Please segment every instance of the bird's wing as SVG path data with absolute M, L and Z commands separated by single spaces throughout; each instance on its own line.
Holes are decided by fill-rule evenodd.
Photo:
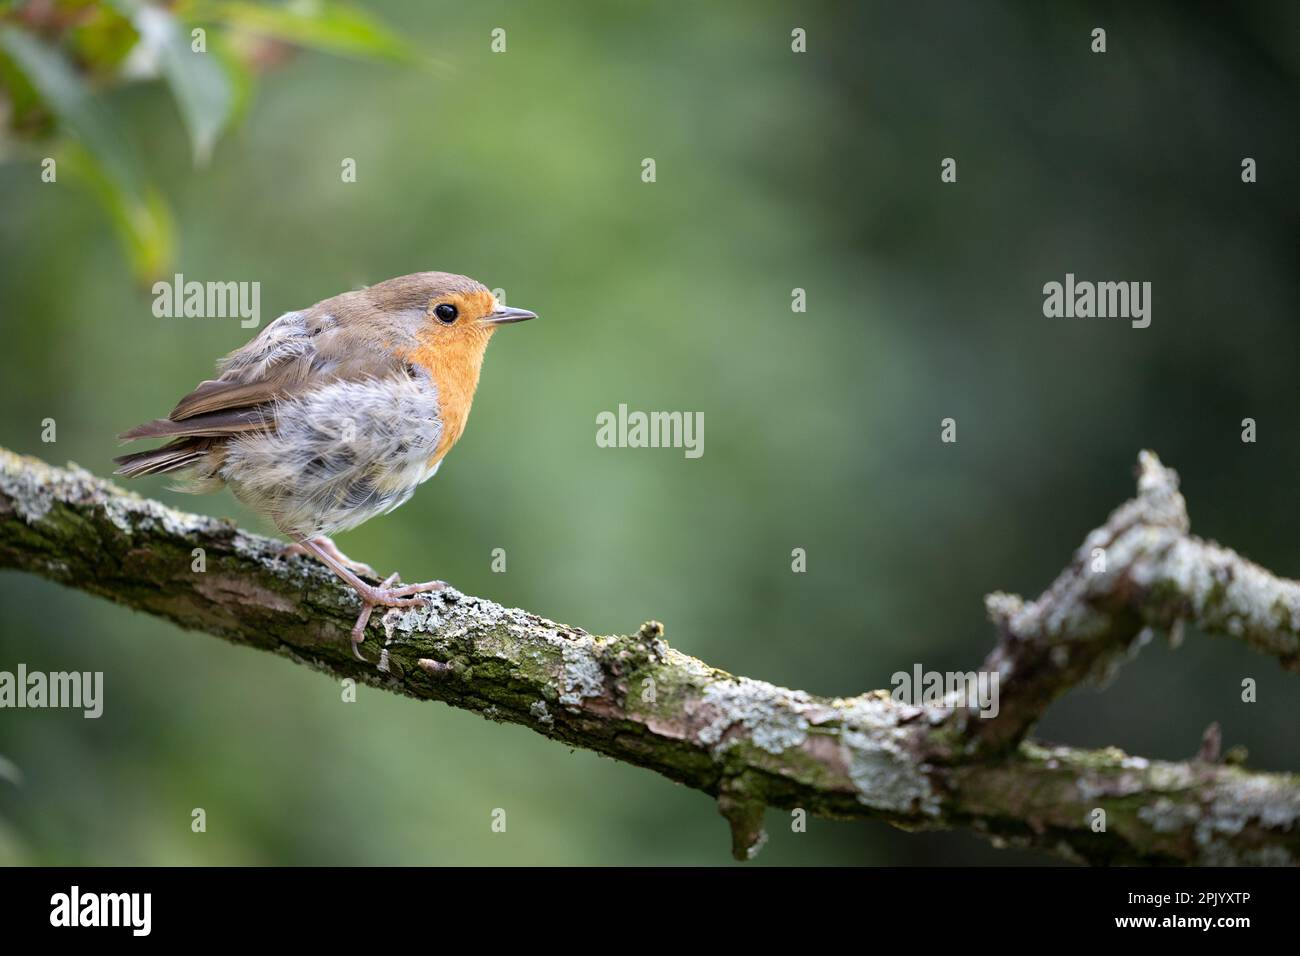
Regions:
M 224 410 L 245 409 L 268 404 L 293 392 L 308 379 L 320 356 L 317 340 L 325 330 L 316 330 L 319 323 L 309 322 L 310 312 L 291 312 L 278 317 L 248 343 L 230 354 L 218 364 L 221 373 L 217 379 L 204 381 L 179 401 L 168 417 L 171 422 L 178 422 Z
M 315 309 L 284 314 L 265 327 L 254 339 L 225 358 L 219 365 L 221 373 L 216 379 L 204 381 L 180 400 L 167 418 L 145 423 L 120 435 L 125 441 L 142 438 L 221 437 L 273 427 L 277 402 L 326 382 L 379 376 L 401 364 L 390 352 L 376 350 L 366 329 L 355 323 L 342 323 L 326 312 Z

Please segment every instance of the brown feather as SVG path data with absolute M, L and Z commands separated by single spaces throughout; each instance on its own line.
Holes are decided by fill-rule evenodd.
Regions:
M 306 367 L 299 374 L 296 370 L 287 376 L 283 370 L 273 377 L 249 382 L 237 382 L 214 380 L 206 381 L 193 391 L 180 400 L 168 417 L 175 422 L 211 412 L 265 404 L 291 395 L 306 377 Z
M 210 441 L 190 439 L 185 439 L 156 449 L 119 456 L 113 460 L 119 466 L 113 474 L 131 478 L 180 470 L 196 464 L 208 454 L 211 445 Z
M 222 437 L 232 434 L 272 427 L 275 422 L 269 408 L 254 408 L 240 410 L 209 413 L 179 421 L 159 419 L 141 425 L 121 434 L 119 438 L 126 441 L 149 438 L 193 436 Z

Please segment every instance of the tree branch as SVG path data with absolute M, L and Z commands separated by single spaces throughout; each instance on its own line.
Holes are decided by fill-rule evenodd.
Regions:
M 1281 579 L 1227 549 L 1188 535 L 1189 521 L 1176 473 L 1162 465 L 1151 451 L 1139 455 L 1139 495 L 1114 511 L 1104 525 L 1090 533 L 1068 567 L 1039 599 L 1026 605 L 1019 596 L 996 593 L 986 599 L 988 613 L 1000 631 L 1000 642 L 984 663 L 985 669 L 999 673 L 1002 692 L 999 720 L 966 720 L 977 749 L 997 749 L 1019 741 L 1054 699 L 1083 680 L 1105 680 L 1135 648 L 1134 644 L 1159 628 L 1180 642 L 1185 621 L 1203 630 L 1241 639 L 1260 652 L 1277 657 L 1284 669 L 1300 673 L 1300 582 Z
M 652 770 L 715 797 L 732 828 L 734 854 L 745 859 L 761 846 L 763 808 L 778 807 L 831 817 L 874 817 L 908 829 L 969 826 L 999 842 L 1036 847 L 1091 863 L 1282 864 L 1300 859 L 1300 775 L 1256 772 L 1204 759 L 1175 763 L 1034 743 L 1024 736 L 1051 701 L 1070 686 L 1112 668 L 1147 628 L 1177 628 L 1182 620 L 1238 638 L 1300 670 L 1300 584 L 1278 579 L 1227 550 L 1190 537 L 1175 475 L 1144 452 L 1139 494 L 1092 534 L 1054 585 L 1033 604 L 1005 594 L 988 599 L 1001 639 L 985 665 L 1000 674 L 1001 713 L 990 720 L 958 707 L 901 704 L 883 690 L 851 698 L 825 698 L 725 673 L 669 647 L 655 621 L 628 635 L 598 636 L 450 589 L 428 596 L 424 607 L 391 610 L 372 624 L 365 647 L 378 664 L 354 661 L 348 639 L 358 602 L 325 568 L 301 557 L 280 557 L 281 544 L 215 519 L 180 512 L 117 488 L 74 466 L 62 470 L 0 449 L 0 566 L 25 570 L 239 644 L 271 651 L 329 673 L 421 699 L 439 700 Z

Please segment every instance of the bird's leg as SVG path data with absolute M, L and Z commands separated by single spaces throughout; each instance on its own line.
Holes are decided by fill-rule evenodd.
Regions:
M 364 640 L 364 632 L 374 608 L 378 606 L 401 607 L 416 605 L 423 603 L 414 595 L 443 589 L 447 585 L 439 580 L 396 587 L 390 587 L 398 578 L 397 574 L 390 575 L 382 584 L 376 587 L 363 581 L 345 564 L 323 547 L 314 539 L 300 537 L 295 539 L 305 553 L 313 554 L 329 567 L 345 582 L 355 590 L 364 606 L 351 633 L 353 652 L 357 659 L 366 661 L 359 651 L 359 646 Z
M 354 655 L 358 660 L 366 661 L 359 651 L 359 643 L 364 640 L 364 632 L 367 626 L 373 610 L 376 605 L 363 602 L 362 610 L 354 626 L 352 633 L 352 647 Z M 387 588 L 398 579 L 398 574 L 395 572 L 381 583 L 381 588 Z
M 337 561 L 361 576 L 378 579 L 380 575 L 370 566 L 362 562 L 354 561 L 344 554 L 330 537 L 323 535 L 315 535 L 312 539 L 321 549 L 327 552 Z M 282 556 L 291 556 L 297 554 L 308 556 L 317 556 L 317 552 L 308 548 L 298 540 L 284 548 L 281 552 Z

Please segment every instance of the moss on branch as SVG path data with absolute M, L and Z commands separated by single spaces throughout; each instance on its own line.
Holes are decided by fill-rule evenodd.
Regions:
M 281 544 L 220 520 L 184 513 L 127 492 L 74 466 L 62 469 L 0 449 L 0 566 L 30 572 L 176 623 L 410 697 L 447 703 L 660 773 L 714 797 L 731 828 L 733 853 L 747 859 L 763 844 L 763 808 L 774 807 L 837 818 L 874 817 L 908 828 L 970 827 L 998 841 L 1036 847 L 1091 863 L 1291 863 L 1300 857 L 1300 778 L 1208 762 L 1165 763 L 1104 751 L 1046 747 L 1025 737 L 1051 699 L 1118 660 L 1143 628 L 1190 620 L 1209 630 L 1237 637 L 1297 668 L 1300 589 L 1220 548 L 1189 537 L 1174 475 L 1145 453 L 1139 495 L 1092 535 L 1054 586 L 1032 605 L 1005 594 L 989 600 L 1002 639 L 986 665 L 1001 672 L 1002 712 L 989 722 L 958 708 L 901 704 L 881 690 L 850 698 L 827 698 L 729 674 L 669 647 L 655 621 L 627 635 L 595 635 L 449 588 L 372 620 L 365 647 L 372 663 L 353 660 L 348 637 L 358 602 L 325 568 L 302 557 L 283 557 Z M 1090 571 L 1096 546 L 1108 551 L 1107 571 Z M 195 570 L 196 549 L 202 549 L 204 571 Z

